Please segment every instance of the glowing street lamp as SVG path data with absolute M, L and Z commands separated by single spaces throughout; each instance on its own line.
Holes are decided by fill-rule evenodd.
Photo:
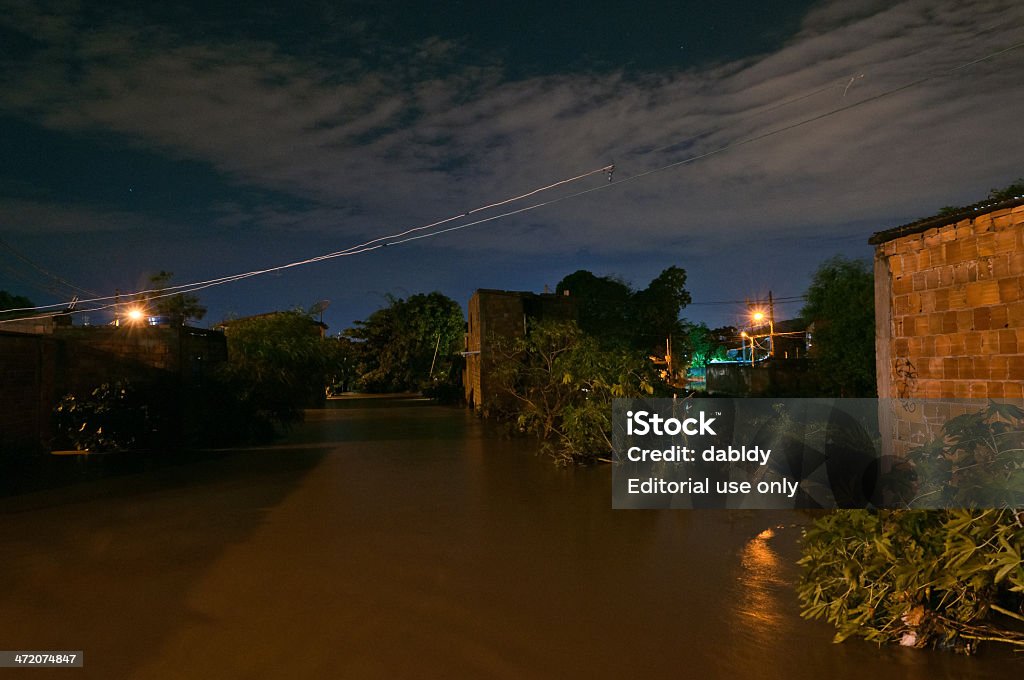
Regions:
M 766 316 L 764 312 L 760 310 L 753 310 L 751 317 L 752 321 L 759 325 L 763 324 L 763 323 L 767 317 L 769 328 L 769 356 L 774 358 L 774 325 L 772 316 Z
M 145 317 L 145 313 L 141 308 L 134 307 L 127 310 L 126 315 L 128 323 L 135 325 L 142 323 Z

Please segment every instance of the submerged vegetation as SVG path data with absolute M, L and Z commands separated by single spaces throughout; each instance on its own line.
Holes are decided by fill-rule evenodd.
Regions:
M 983 640 L 1001 642 L 1024 648 L 1024 511 L 1011 509 L 1024 506 L 1024 463 L 1020 454 L 1024 440 L 1024 411 L 1011 404 L 990 403 L 984 409 L 949 419 L 935 438 L 909 453 L 909 467 L 902 473 L 914 505 L 943 509 L 857 510 L 836 512 L 816 521 L 806 533 L 801 564 L 805 569 L 798 591 L 805 617 L 826 619 L 837 627 L 837 642 L 852 636 L 916 647 L 948 647 L 971 654 Z
M 805 569 L 798 591 L 805 617 L 822 618 L 837 626 L 836 642 L 855 636 L 882 643 L 892 642 L 915 647 L 948 647 L 971 654 L 982 641 L 999 641 L 1024 648 L 1024 564 L 1021 553 L 1024 537 L 1024 515 L 1010 510 L 960 510 L 936 511 L 839 511 L 818 520 L 806 533 L 801 564 Z
M 654 392 L 657 377 L 653 367 L 644 354 L 622 348 L 604 349 L 573 322 L 542 322 L 534 324 L 526 338 L 497 340 L 494 379 L 505 398 L 490 406 L 491 413 L 515 423 L 519 430 L 536 436 L 543 441 L 543 450 L 563 465 L 592 463 L 606 458 L 611 450 L 612 414 L 612 398 L 646 396 Z
M 597 276 L 583 269 L 563 278 L 556 287 L 558 295 L 571 294 L 576 321 L 534 320 L 522 337 L 493 337 L 494 349 L 493 379 L 500 397 L 483 406 L 486 413 L 512 423 L 519 431 L 539 437 L 543 448 L 559 465 L 584 464 L 608 460 L 612 450 L 612 402 L 613 398 L 649 396 L 660 390 L 669 393 L 665 378 L 671 370 L 670 357 L 666 356 L 666 339 L 676 337 L 679 354 L 689 354 L 689 327 L 679 315 L 691 298 L 685 287 L 687 276 L 684 269 L 670 265 L 642 289 L 635 289 L 617 278 Z

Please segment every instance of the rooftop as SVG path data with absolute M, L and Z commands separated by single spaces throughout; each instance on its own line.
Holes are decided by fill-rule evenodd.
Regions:
M 971 205 L 957 208 L 937 215 L 921 219 L 890 229 L 874 233 L 867 242 L 872 245 L 878 245 L 903 236 L 920 233 L 929 229 L 942 227 L 966 219 L 998 210 L 1016 207 L 1024 204 L 1024 195 L 1017 195 L 1009 198 L 987 199 Z

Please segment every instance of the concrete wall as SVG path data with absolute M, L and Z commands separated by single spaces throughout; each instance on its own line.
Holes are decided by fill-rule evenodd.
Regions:
M 52 411 L 57 402 L 67 393 L 87 394 L 102 383 L 120 380 L 181 386 L 201 385 L 214 365 L 226 360 L 226 346 L 222 333 L 190 328 L 127 328 L 100 327 L 59 329 L 56 333 L 47 335 L 0 332 L 0 455 L 11 451 L 45 448 L 52 436 Z
M 464 372 L 464 386 L 466 403 L 475 410 L 480 410 L 500 399 L 501 395 L 491 381 L 489 367 L 493 357 L 493 344 L 496 339 L 514 339 L 524 337 L 531 322 L 538 320 L 575 320 L 575 308 L 573 300 L 566 296 L 525 292 L 480 289 L 475 292 L 469 301 L 466 342 L 466 366 Z

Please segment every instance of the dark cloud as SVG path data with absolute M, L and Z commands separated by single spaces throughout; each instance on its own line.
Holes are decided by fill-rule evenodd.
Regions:
M 753 240 L 792 244 L 793 257 L 815 257 L 842 249 L 859 254 L 870 232 L 976 197 L 1019 176 L 1023 140 L 1016 132 L 1024 105 L 1024 49 L 752 144 L 747 140 L 951 68 L 1024 39 L 1024 13 L 1015 1 L 882 3 L 837 1 L 818 4 L 764 52 L 728 50 L 677 64 L 648 55 L 617 69 L 604 52 L 592 51 L 578 68 L 517 67 L 502 48 L 489 53 L 463 30 L 429 34 L 432 23 L 389 43 L 377 31 L 395 21 L 332 16 L 348 44 L 332 56 L 322 32 L 302 50 L 259 28 L 231 32 L 154 26 L 128 9 L 105 21 L 86 22 L 75 9 L 16 5 L 0 23 L 7 33 L 25 36 L 21 48 L 3 53 L 0 113 L 60 136 L 114 135 L 121 148 L 201 169 L 205 191 L 170 178 L 167 191 L 178 191 L 187 220 L 170 210 L 105 200 L 102 190 L 48 207 L 12 177 L 0 183 L 4 230 L 66 231 L 72 224 L 161 229 L 189 235 L 206 228 L 262 230 L 270 239 L 305 233 L 304 242 L 326 251 L 371 236 L 432 221 L 615 161 L 617 182 L 585 196 L 416 245 L 425 252 L 502 252 L 512 257 L 620 263 L 635 270 L 653 252 L 695 270 L 704 266 L 688 260 Z M 630 182 L 626 178 L 739 143 L 734 149 Z M 543 197 L 602 185 L 602 175 Z M 569 58 L 551 56 L 547 64 L 575 65 Z M 733 284 L 711 271 L 720 288 Z

